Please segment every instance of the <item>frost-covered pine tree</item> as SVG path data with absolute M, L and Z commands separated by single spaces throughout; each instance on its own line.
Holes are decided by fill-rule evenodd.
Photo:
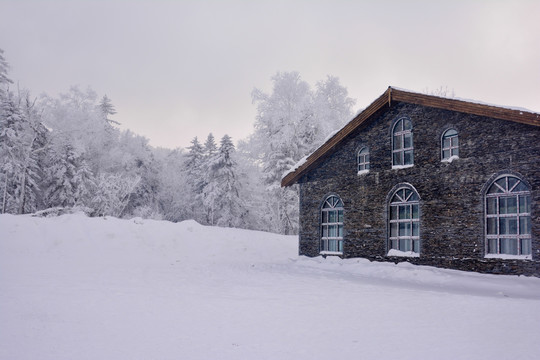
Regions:
M 12 175 L 13 170 L 10 160 L 11 155 L 9 150 L 10 146 L 8 146 L 7 141 L 12 141 L 11 139 L 13 135 L 12 131 L 7 128 L 9 124 L 7 119 L 8 113 L 6 107 L 8 104 L 6 103 L 7 97 L 7 85 L 13 82 L 8 78 L 8 70 L 9 66 L 3 55 L 4 51 L 0 48 L 0 180 L 2 200 L 0 204 L 0 213 L 5 213 L 8 200 L 8 183 Z
M 205 217 L 205 223 L 207 224 L 214 225 L 215 223 L 213 216 L 214 210 L 212 201 L 206 198 L 208 195 L 204 190 L 208 184 L 208 174 L 210 170 L 210 166 L 213 161 L 216 154 L 218 150 L 213 134 L 209 133 L 205 142 L 204 145 L 203 161 L 201 166 L 202 174 L 200 181 L 200 186 L 203 190 L 201 195 L 200 200 L 203 205 Z
M 97 94 L 91 89 L 81 90 L 77 87 L 71 87 L 67 93 L 62 94 L 56 99 L 47 99 L 44 115 L 44 122 L 52 131 L 55 137 L 60 136 L 65 139 L 69 139 L 70 143 L 83 154 L 93 172 L 97 175 L 103 172 L 110 172 L 117 171 L 124 156 L 124 151 L 118 147 L 119 131 L 105 120 L 99 106 Z
M 185 205 L 194 220 L 201 222 L 205 222 L 205 217 L 202 202 L 204 184 L 204 162 L 205 158 L 204 153 L 204 148 L 199 141 L 197 137 L 192 139 L 191 144 L 188 148 L 189 152 L 186 156 L 183 166 L 186 175 L 187 185 L 186 189 L 184 190 L 190 194 L 191 198 Z
M 73 202 L 74 206 L 90 207 L 92 199 L 92 195 L 95 188 L 96 187 L 94 174 L 92 172 L 87 162 L 84 158 L 79 158 L 77 164 L 72 181 L 74 190 L 73 195 Z
M 37 121 L 32 121 L 30 111 L 25 111 L 25 102 L 21 103 L 21 97 L 15 97 L 9 90 L 2 99 L 0 106 L 0 181 L 2 190 L 0 211 L 18 214 L 35 211 L 38 205 L 39 178 L 38 151 L 37 147 L 43 142 L 42 138 L 45 128 Z
M 24 145 L 25 119 L 19 107 L 14 100 L 11 93 L 6 93 L 0 104 L 0 180 L 2 183 L 2 200 L 0 209 L 1 213 L 17 213 L 19 200 L 17 196 L 22 191 L 19 187 L 19 178 L 25 166 L 24 161 Z
M 74 151 L 71 145 L 66 143 L 58 146 L 58 147 L 50 152 L 49 165 L 46 170 L 46 176 L 49 181 L 45 194 L 45 202 L 48 207 L 72 207 L 74 204 L 74 189 L 72 181 L 76 170 L 75 160 L 76 156 Z
M 11 79 L 8 76 L 9 63 L 6 61 L 3 55 L 4 51 L 0 48 L 0 96 L 2 96 L 2 92 L 6 92 L 6 88 L 9 84 L 13 83 Z
M 116 121 L 109 118 L 110 115 L 113 115 L 117 113 L 115 108 L 111 101 L 108 97 L 107 95 L 104 95 L 99 104 L 99 108 L 102 114 L 105 121 L 110 124 L 120 125 L 120 123 Z
M 204 155 L 204 151 L 203 147 L 196 136 L 190 141 L 191 145 L 187 148 L 189 151 L 186 158 L 185 166 L 188 172 L 197 168 L 202 164 L 202 159 Z
M 22 189 L 19 205 L 19 214 L 34 212 L 40 209 L 43 205 L 43 169 L 45 166 L 45 160 L 49 149 L 50 133 L 41 121 L 41 106 L 36 105 L 36 100 L 30 101 L 30 92 L 26 92 L 22 98 L 22 111 L 26 120 L 25 148 L 24 157 L 25 155 L 24 168 L 21 174 L 20 188 Z
M 221 140 L 219 149 L 215 155 L 211 158 L 208 164 L 207 178 L 206 185 L 204 189 L 204 202 L 205 208 L 209 209 L 209 221 L 211 225 L 216 225 L 228 227 L 241 227 L 245 210 L 239 194 L 238 184 L 236 173 L 236 163 L 233 159 L 235 148 L 229 135 L 224 135 Z
M 215 143 L 215 138 L 212 133 L 209 133 L 205 142 L 204 147 L 204 156 L 207 162 L 210 159 L 216 154 L 218 150 L 216 142 Z
M 89 206 L 91 201 L 91 195 L 94 189 L 94 178 L 92 173 L 81 153 L 80 150 L 74 148 L 73 145 L 66 141 L 60 143 L 55 145 L 51 151 L 48 159 L 49 165 L 46 169 L 46 177 L 48 181 L 48 185 L 45 193 L 46 205 L 49 207 L 62 207 Z

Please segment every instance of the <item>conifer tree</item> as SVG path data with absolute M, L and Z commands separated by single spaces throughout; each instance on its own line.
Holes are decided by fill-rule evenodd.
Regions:
M 9 65 L 8 63 L 5 59 L 3 55 L 4 51 L 0 48 L 0 93 L 5 90 L 5 86 L 14 82 L 8 77 L 8 73 Z
M 27 92 L 25 98 L 20 91 L 17 97 L 7 87 L 13 82 L 8 76 L 9 65 L 3 56 L 3 50 L 0 48 L 0 181 L 1 195 L 0 212 L 22 213 L 34 211 L 39 207 L 39 188 L 38 184 L 40 176 L 39 161 L 41 148 L 44 147 L 46 129 L 41 123 L 36 115 L 37 114 Z
M 215 141 L 215 139 L 212 133 L 209 133 L 205 142 L 204 147 L 204 156 L 206 160 L 207 161 L 213 157 L 216 154 L 217 150 L 217 145 Z
M 46 205 L 49 207 L 61 207 L 88 206 L 91 200 L 90 195 L 92 193 L 94 182 L 93 175 L 86 162 L 77 149 L 74 148 L 71 144 L 67 143 L 58 144 L 54 149 L 50 151 L 49 165 L 46 170 L 46 177 L 48 180 L 48 184 L 45 195 Z
M 23 147 L 24 117 L 19 107 L 15 102 L 11 94 L 12 93 L 8 93 L 6 98 L 2 99 L 0 106 L 0 172 L 2 184 L 2 201 L 0 209 L 1 213 L 17 213 L 18 205 L 17 194 L 21 192 L 18 186 L 18 179 L 24 168 L 24 151 Z
M 220 142 L 220 146 L 218 151 L 211 159 L 208 165 L 207 179 L 207 183 L 204 190 L 204 205 L 209 211 L 209 223 L 212 225 L 217 225 L 229 227 L 237 227 L 241 225 L 243 216 L 245 212 L 240 198 L 236 173 L 236 163 L 233 159 L 235 148 L 229 135 L 224 135 Z
M 186 205 L 193 219 L 200 222 L 204 222 L 205 218 L 202 204 L 204 183 L 204 171 L 203 167 L 204 161 L 204 147 L 199 143 L 197 136 L 191 140 L 191 146 L 187 148 L 189 151 L 186 157 L 183 167 L 185 171 L 187 179 L 187 187 L 186 191 L 190 192 L 193 198 Z
M 210 166 L 213 161 L 218 151 L 216 142 L 214 137 L 212 133 L 209 133 L 205 142 L 204 147 L 204 152 L 201 167 L 200 187 L 202 190 L 200 197 L 204 210 L 205 217 L 203 221 L 207 224 L 214 225 L 213 212 L 214 214 L 213 204 L 212 200 L 207 198 L 208 194 L 205 190 L 208 184 L 209 180 L 209 176 Z
M 111 101 L 107 96 L 108 95 L 104 95 L 100 102 L 99 107 L 104 119 L 107 123 L 112 124 L 120 125 L 120 123 L 116 121 L 109 118 L 110 115 L 113 115 L 117 113 L 115 108 Z
M 0 180 L 3 184 L 1 212 L 20 214 L 37 210 L 38 203 L 38 183 L 40 178 L 38 160 L 38 147 L 43 141 L 45 129 L 39 121 L 32 121 L 32 115 L 27 102 L 23 102 L 26 106 L 27 112 L 18 97 L 18 99 L 9 91 L 0 105 Z
M 41 121 L 41 112 L 36 106 L 36 101 L 30 101 L 30 92 L 26 92 L 21 106 L 26 122 L 25 146 L 24 159 L 24 167 L 21 174 L 20 187 L 22 191 L 19 203 L 19 214 L 34 212 L 42 206 L 43 194 L 42 188 L 43 182 L 43 170 L 45 166 L 45 161 L 49 147 L 49 132 Z

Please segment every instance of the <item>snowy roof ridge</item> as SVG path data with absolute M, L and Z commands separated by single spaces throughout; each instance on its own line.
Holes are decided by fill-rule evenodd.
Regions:
M 474 99 L 457 97 L 452 97 L 434 94 L 421 93 L 408 89 L 392 86 L 389 87 L 389 88 L 403 92 L 406 92 L 412 94 L 417 94 L 435 97 L 443 99 L 447 99 L 482 105 L 511 110 L 525 112 L 540 115 L 540 112 L 538 112 L 522 107 L 513 106 L 496 104 Z

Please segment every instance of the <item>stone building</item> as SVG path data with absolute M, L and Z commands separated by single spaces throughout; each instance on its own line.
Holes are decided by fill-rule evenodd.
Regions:
M 383 94 L 315 151 L 282 178 L 282 186 L 299 185 L 300 211 L 299 251 L 302 256 L 337 255 L 345 258 L 360 257 L 376 261 L 409 262 L 414 264 L 499 274 L 516 274 L 540 276 L 540 114 L 521 109 L 514 109 L 416 93 L 389 87 Z

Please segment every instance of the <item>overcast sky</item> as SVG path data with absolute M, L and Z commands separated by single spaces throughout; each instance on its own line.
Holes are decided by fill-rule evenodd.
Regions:
M 311 85 L 329 75 L 337 76 L 356 101 L 355 111 L 368 105 L 391 85 L 420 92 L 442 86 L 454 90 L 456 96 L 495 104 L 517 106 L 540 112 L 540 0 L 438 1 L 302 1 L 298 0 L 278 1 L 174 1 L 170 0 L 106 1 L 0 0 L 0 47 L 11 66 L 10 77 L 37 95 L 43 92 L 55 96 L 75 85 L 92 88 L 101 96 L 106 93 L 119 111 L 113 118 L 127 128 L 150 139 L 151 145 L 171 148 L 188 146 L 194 135 L 204 139 L 210 131 L 218 138 L 227 133 L 237 140 L 247 137 L 253 131 L 256 109 L 251 100 L 251 92 L 255 87 L 271 93 L 271 78 L 277 71 L 297 71 Z

